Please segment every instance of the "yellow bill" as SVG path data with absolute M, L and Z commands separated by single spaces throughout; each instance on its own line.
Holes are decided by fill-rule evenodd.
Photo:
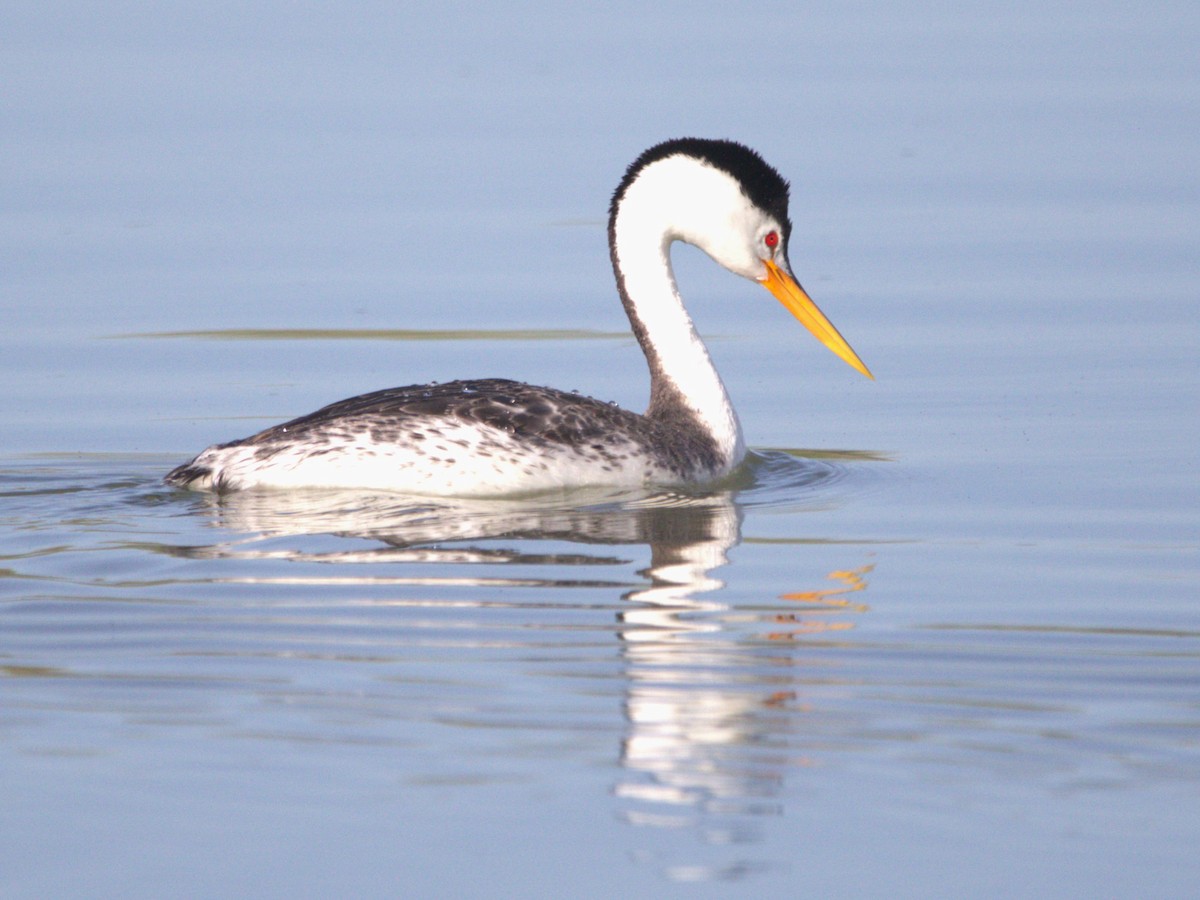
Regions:
M 852 348 L 829 321 L 794 278 L 771 260 L 764 260 L 768 275 L 760 281 L 779 301 L 827 347 L 847 363 L 872 380 L 874 377 Z

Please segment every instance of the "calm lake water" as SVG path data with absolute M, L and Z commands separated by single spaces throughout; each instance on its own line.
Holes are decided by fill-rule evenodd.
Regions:
M 1200 296 L 1200 12 L 1195 4 L 987 4 L 959 12 L 921 3 L 808 11 L 769 4 L 743 19 L 722 3 L 482 11 L 382 4 L 302 13 L 289 5 L 156 11 L 117 2 L 85 12 L 18 2 L 0 13 L 4 206 L 0 218 L 0 893 L 6 897 L 333 896 L 1193 896 L 1200 881 Z M 161 475 L 202 448 L 372 388 L 457 377 L 512 376 L 644 407 L 647 374 L 615 298 L 603 234 L 607 200 L 625 165 L 648 144 L 684 133 L 737 137 L 758 149 L 793 182 L 793 261 L 802 281 L 879 378 L 871 384 L 817 345 L 766 293 L 678 247 L 679 281 L 734 398 L 756 458 L 722 490 L 651 494 L 593 491 L 527 500 L 455 502 L 353 492 L 202 496 L 164 488 Z

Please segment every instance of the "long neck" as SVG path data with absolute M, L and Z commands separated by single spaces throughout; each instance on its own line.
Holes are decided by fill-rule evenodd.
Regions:
M 669 248 L 675 236 L 664 223 L 640 211 L 626 210 L 623 203 L 609 220 L 610 250 L 618 289 L 634 333 L 646 357 L 650 371 L 651 391 L 647 417 L 680 427 L 695 428 L 713 441 L 716 451 L 729 470 L 738 464 L 745 454 L 740 424 L 722 381 L 681 300 L 670 263 Z

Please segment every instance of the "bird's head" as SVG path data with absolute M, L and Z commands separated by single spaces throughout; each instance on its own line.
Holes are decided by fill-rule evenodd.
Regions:
M 793 274 L 787 253 L 792 227 L 788 214 L 789 184 L 754 151 L 733 141 L 686 138 L 664 142 L 644 152 L 630 167 L 613 197 L 612 214 L 628 204 L 649 222 L 658 219 L 654 226 L 662 236 L 664 254 L 671 241 L 680 240 L 699 247 L 725 268 L 765 287 L 830 350 L 867 377 L 874 378 L 863 362 L 806 293 Z

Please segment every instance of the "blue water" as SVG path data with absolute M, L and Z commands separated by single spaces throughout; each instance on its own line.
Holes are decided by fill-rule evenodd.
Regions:
M 7 5 L 0 15 L 0 179 L 0 423 L 0 893 L 7 897 L 760 895 L 869 896 L 1189 896 L 1200 881 L 1200 416 L 1197 262 L 1200 257 L 1200 15 L 1191 4 L 844 5 L 827 10 L 678 3 L 597 8 L 197 7 Z M 869 383 L 821 348 L 765 294 L 684 247 L 674 252 L 682 288 L 736 403 L 756 459 L 721 489 L 662 494 L 591 491 L 529 500 L 458 503 L 359 493 L 205 496 L 165 489 L 161 474 L 201 449 L 367 389 L 453 377 L 512 376 L 644 407 L 646 373 L 614 295 L 603 233 L 607 200 L 624 167 L 646 145 L 684 133 L 740 138 L 793 180 L 791 258 L 803 283 L 878 377 Z

